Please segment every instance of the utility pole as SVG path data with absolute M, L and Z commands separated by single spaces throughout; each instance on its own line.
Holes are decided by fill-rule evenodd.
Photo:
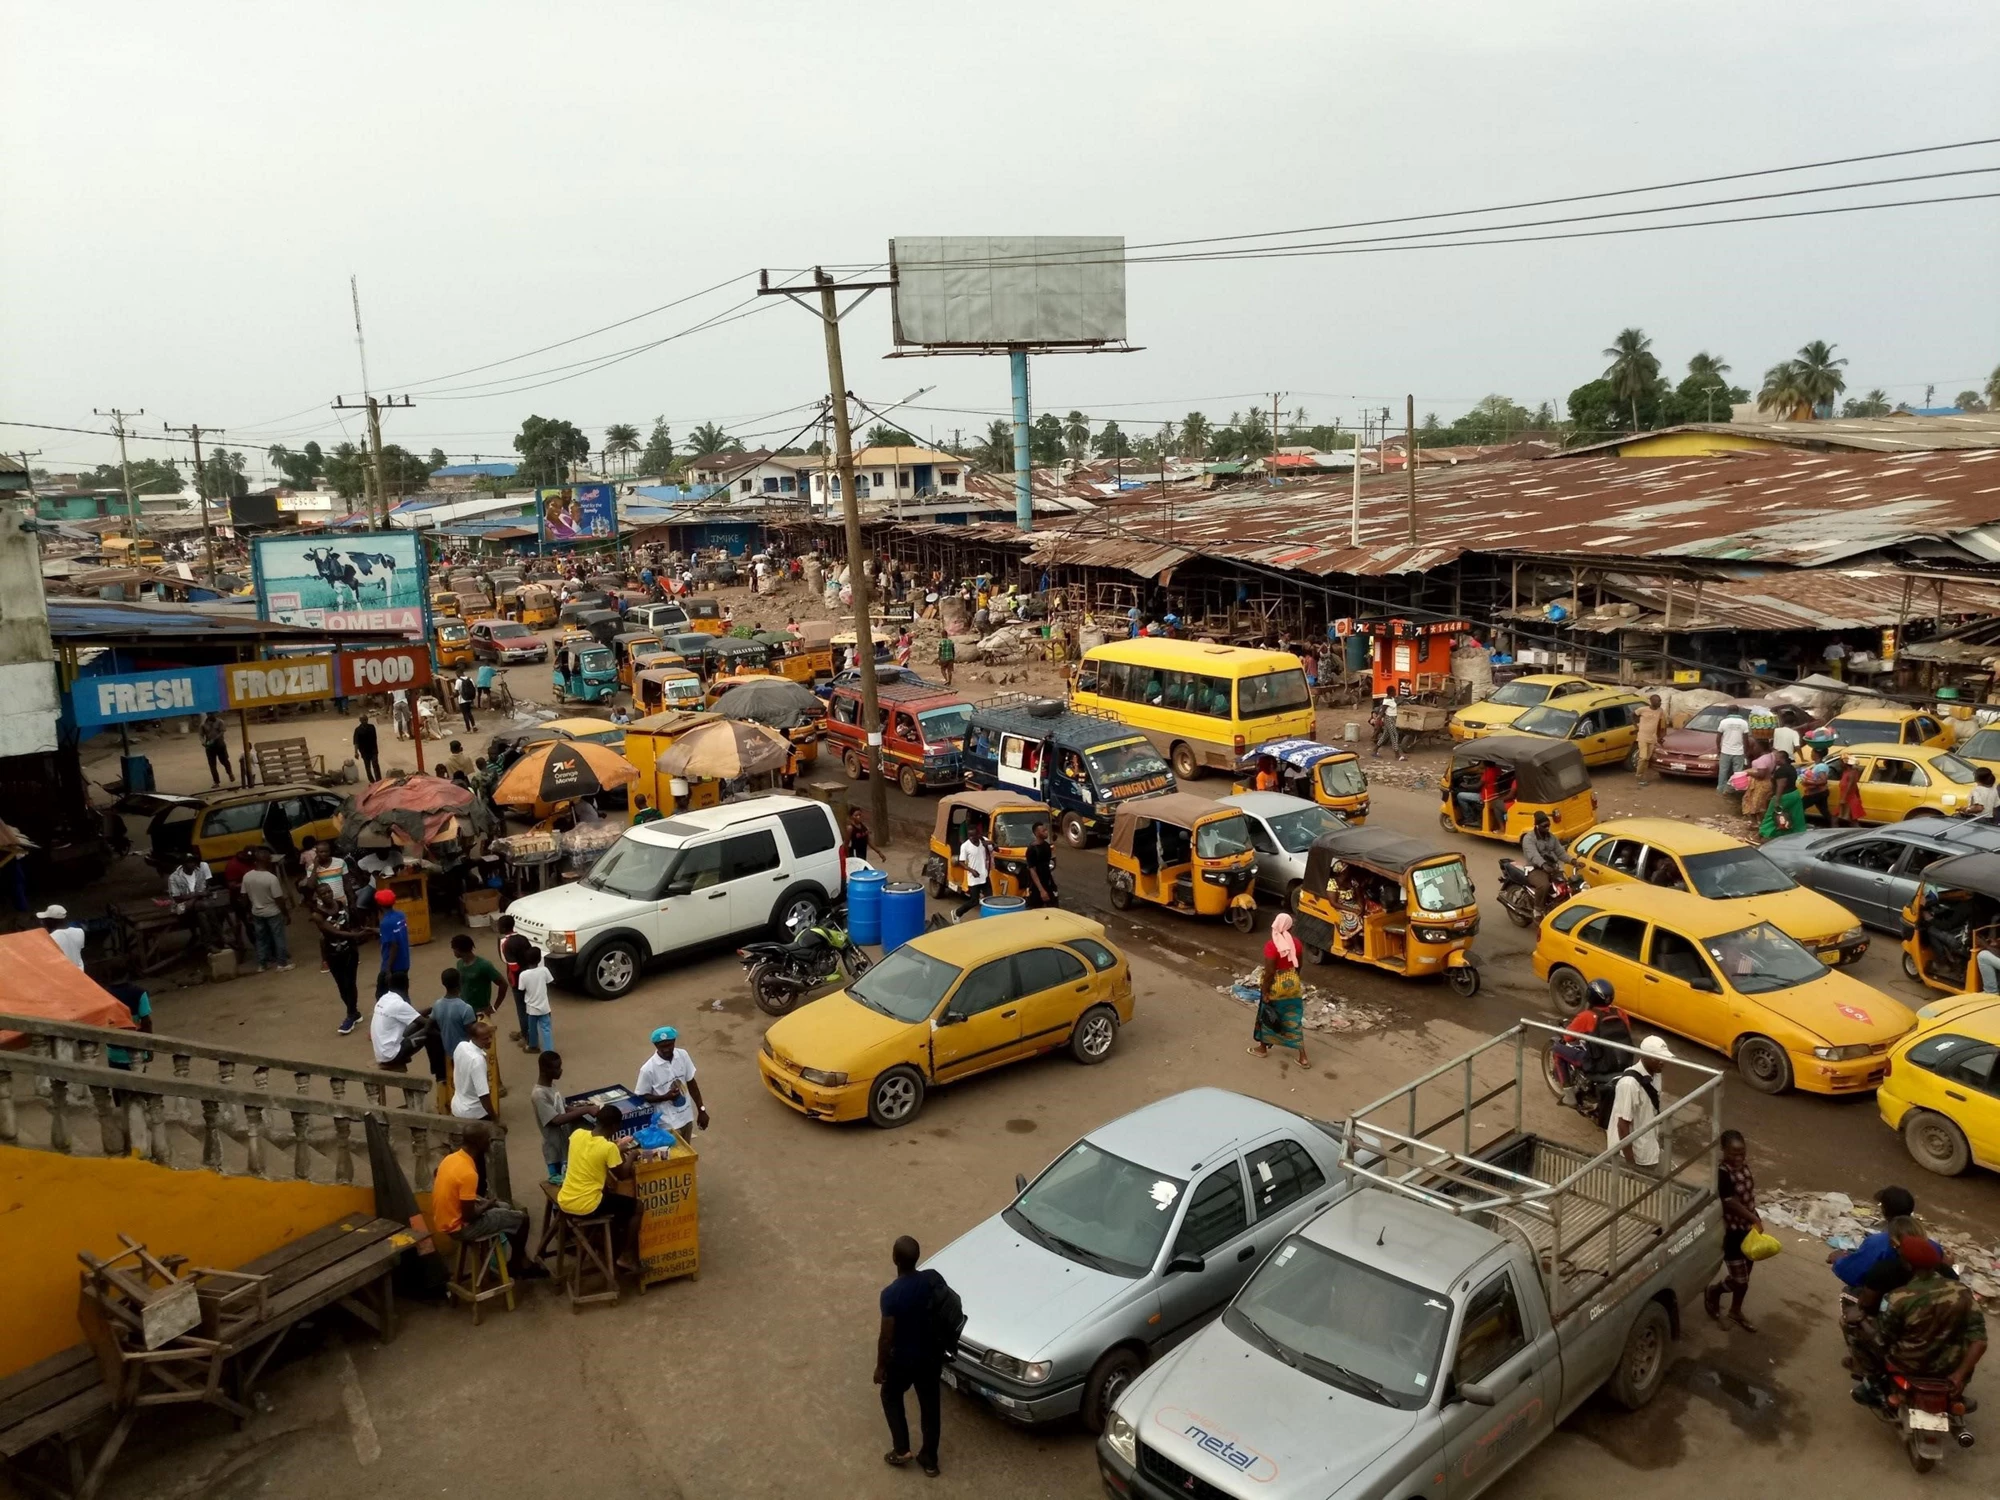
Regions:
M 216 579 L 216 569 L 212 531 L 208 511 L 201 444 L 204 434 L 221 435 L 226 429 L 203 428 L 199 423 L 179 428 L 163 423 L 164 430 L 170 433 L 185 432 L 192 438 L 196 488 L 202 519 L 206 576 L 211 585 Z
M 1417 466 L 1413 393 L 1406 396 L 1406 450 L 1405 454 L 1407 509 L 1407 544 L 1413 548 L 1417 545 L 1417 487 L 1416 472 Z
M 362 403 L 350 403 L 339 397 L 331 406 L 335 411 L 366 409 L 375 489 L 374 503 L 369 506 L 372 525 L 377 529 L 386 528 L 388 511 L 380 419 L 381 409 L 408 409 L 415 403 L 408 397 L 366 395 Z
M 1357 436 L 1352 469 L 1352 493 L 1350 509 L 1350 546 L 1358 550 L 1362 544 L 1361 511 L 1361 468 L 1362 456 L 1360 440 Z
M 1280 447 L 1279 424 L 1279 403 L 1282 396 L 1289 393 L 1275 392 L 1272 395 L 1272 418 L 1271 431 L 1273 443 L 1273 454 L 1276 455 Z
M 20 458 L 27 478 L 27 493 L 31 496 L 35 494 L 35 489 L 31 459 L 37 456 L 41 456 L 44 450 L 17 450 L 14 455 Z
M 839 293 L 844 291 L 862 294 L 846 308 L 850 312 L 873 291 L 893 287 L 894 282 L 838 282 L 815 266 L 812 280 L 819 293 L 817 309 L 790 288 L 770 286 L 768 271 L 760 272 L 759 295 L 784 295 L 820 319 L 824 332 L 837 469 L 844 517 L 869 778 L 871 834 L 875 842 L 886 848 L 890 843 L 886 780 L 881 760 L 882 726 L 872 631 L 872 592 L 868 580 L 853 460 L 852 437 L 840 333 Z
M 122 482 L 127 506 L 128 520 L 128 537 L 136 541 L 139 533 L 138 510 L 131 486 L 126 440 L 127 430 L 124 424 L 128 416 L 144 415 L 144 408 L 130 413 L 117 408 L 107 409 L 93 409 L 94 414 L 102 416 L 107 415 L 114 417 L 114 429 L 120 445 Z

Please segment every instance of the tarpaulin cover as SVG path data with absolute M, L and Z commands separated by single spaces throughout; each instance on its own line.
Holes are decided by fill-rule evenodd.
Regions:
M 446 779 L 425 774 L 376 781 L 356 796 L 344 810 L 341 842 L 351 848 L 367 833 L 388 838 L 400 833 L 402 840 L 424 846 L 464 830 L 454 820 L 468 821 L 475 833 L 491 833 L 494 821 L 490 812 L 472 791 Z
M 77 1024 L 137 1029 L 128 1008 L 70 962 L 46 931 L 37 929 L 0 935 L 0 1012 Z M 21 1047 L 27 1039 L 18 1031 L 0 1030 L 0 1047 Z

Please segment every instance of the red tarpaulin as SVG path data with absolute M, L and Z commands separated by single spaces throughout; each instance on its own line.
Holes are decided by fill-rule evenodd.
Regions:
M 38 929 L 0 935 L 0 1012 L 79 1024 L 137 1029 L 127 1007 L 72 964 L 46 931 Z M 26 1039 L 19 1031 L 0 1030 L 0 1047 L 21 1047 Z

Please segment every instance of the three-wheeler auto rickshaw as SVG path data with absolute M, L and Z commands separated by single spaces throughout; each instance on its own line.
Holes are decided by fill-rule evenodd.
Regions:
M 957 853 L 972 831 L 984 831 L 991 844 L 990 894 L 997 896 L 1029 896 L 1026 857 L 1036 823 L 1054 824 L 1050 807 L 1018 792 L 1002 790 L 969 790 L 947 794 L 939 801 L 922 878 L 932 899 L 966 893 L 966 873 Z
M 810 671 L 809 684 L 831 677 L 835 671 L 835 656 L 832 644 L 836 632 L 834 621 L 810 620 L 798 624 L 796 637 L 799 656 L 803 657 Z
M 786 631 L 764 631 L 753 636 L 754 641 L 767 649 L 769 672 L 808 687 L 812 685 L 814 675 L 810 661 L 802 642 Z
M 454 593 L 443 590 L 434 590 L 430 597 L 431 612 L 434 618 L 450 617 L 457 618 L 459 613 L 457 598 Z
M 635 673 L 632 689 L 635 715 L 643 716 L 657 714 L 665 710 L 699 711 L 704 705 L 703 685 L 698 675 L 682 667 L 644 666 Z
M 1115 811 L 1107 859 L 1110 903 L 1123 911 L 1139 900 L 1192 915 L 1224 917 L 1240 931 L 1249 932 L 1256 922 L 1255 855 L 1248 824 L 1240 810 L 1182 792 L 1125 801 Z
M 647 630 L 622 631 L 613 637 L 612 643 L 620 685 L 629 691 L 632 686 L 634 673 L 638 666 L 642 647 L 654 648 L 649 654 L 656 654 L 665 647 L 658 636 Z
M 1938 860 L 1923 869 L 1918 889 L 1903 913 L 1903 968 L 1906 976 L 1930 987 L 1952 994 L 1979 992 L 1988 988 L 1978 970 L 1981 951 L 1993 951 L 1993 963 L 2000 963 L 2000 853 L 1969 853 Z
M 690 630 L 666 634 L 662 638 L 666 651 L 660 659 L 661 663 L 677 665 L 694 673 L 705 681 L 715 673 L 715 662 L 712 653 L 717 638 L 709 634 Z
M 723 636 L 713 639 L 710 655 L 715 676 L 770 675 L 770 648 L 754 639 Z
M 688 629 L 715 636 L 723 635 L 728 627 L 723 620 L 719 601 L 710 596 L 699 596 L 689 595 L 678 601 L 688 617 Z
M 1364 825 L 1370 804 L 1368 785 L 1357 752 L 1304 738 L 1290 738 L 1265 742 L 1248 750 L 1238 759 L 1236 793 L 1257 790 L 1275 791 L 1312 801 L 1341 815 L 1351 827 Z M 1256 778 L 1267 771 L 1275 780 L 1275 785 L 1259 787 Z
M 553 650 L 552 684 L 557 700 L 593 702 L 612 697 L 619 689 L 618 675 L 612 649 L 586 634 L 571 634 L 559 639 Z
M 1320 964 L 1339 957 L 1413 978 L 1444 974 L 1458 995 L 1471 997 L 1481 982 L 1471 946 L 1479 921 L 1474 888 L 1462 856 L 1381 829 L 1334 830 L 1316 839 L 1309 851 L 1305 875 L 1294 900 L 1295 931 L 1304 955 Z
M 1444 829 L 1516 844 L 1533 828 L 1536 813 L 1548 813 L 1555 836 L 1568 843 L 1597 822 L 1597 801 L 1581 751 L 1568 741 L 1504 734 L 1457 742 L 1441 786 L 1440 824 Z
M 436 664 L 440 668 L 470 666 L 474 659 L 468 625 L 461 620 L 450 619 L 435 621 L 434 632 Z

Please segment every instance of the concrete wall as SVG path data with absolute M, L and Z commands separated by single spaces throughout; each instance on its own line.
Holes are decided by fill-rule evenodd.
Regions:
M 33 514 L 33 498 L 24 494 L 0 499 L 0 758 L 52 752 L 57 746 L 56 685 L 38 538 L 22 526 Z
M 0 1145 L 0 1266 L 6 1269 L 6 1294 L 0 1301 L 0 1378 L 81 1341 L 76 1316 L 80 1250 L 108 1258 L 123 1249 L 117 1235 L 123 1231 L 158 1254 L 184 1254 L 195 1265 L 229 1270 L 354 1212 L 373 1212 L 373 1189 L 259 1179 L 164 1167 L 139 1159 L 76 1157 Z

